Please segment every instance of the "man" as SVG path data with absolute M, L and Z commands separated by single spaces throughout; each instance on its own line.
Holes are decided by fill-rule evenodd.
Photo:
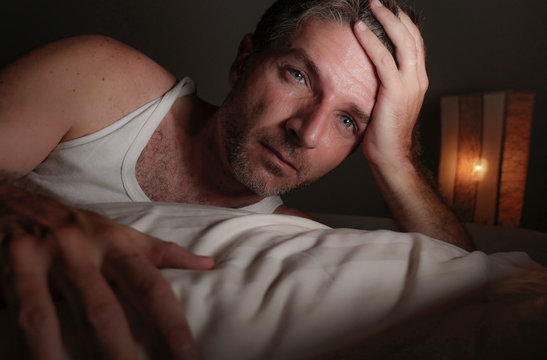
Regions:
M 411 161 L 411 135 L 428 84 L 424 61 L 424 48 L 419 31 L 405 12 L 396 17 L 397 4 L 389 1 L 389 9 L 374 0 L 368 11 L 368 1 L 324 1 L 309 9 L 312 1 L 278 1 L 266 14 L 253 36 L 244 37 L 230 72 L 231 93 L 218 109 L 192 95 L 192 84 L 187 80 L 177 83 L 172 75 L 141 53 L 111 39 L 93 36 L 67 39 L 35 51 L 6 69 L 0 77 L 0 167 L 3 176 L 2 199 L 3 264 L 10 264 L 16 297 L 8 300 L 18 304 L 20 324 L 36 358 L 60 358 L 63 352 L 60 331 L 47 281 L 49 274 L 68 300 L 78 299 L 94 337 L 90 339 L 110 357 L 134 357 L 130 327 L 108 282 L 114 282 L 122 296 L 153 323 L 176 358 L 196 356 L 191 337 L 178 303 L 155 267 L 213 268 L 212 259 L 194 256 L 180 248 L 146 236 L 93 213 L 69 207 L 49 197 L 14 187 L 8 182 L 18 178 L 20 185 L 59 197 L 64 203 L 79 205 L 87 202 L 147 200 L 194 203 L 280 213 L 301 214 L 280 204 L 278 194 L 309 183 L 336 167 L 360 143 L 395 219 L 404 231 L 417 231 L 470 249 L 471 245 L 461 226 L 429 187 Z M 109 150 L 126 139 L 126 153 L 118 154 Z M 133 131 L 134 137 L 121 136 L 109 141 L 118 132 Z M 385 46 L 393 41 L 395 58 Z M 333 8 L 346 15 L 333 19 Z

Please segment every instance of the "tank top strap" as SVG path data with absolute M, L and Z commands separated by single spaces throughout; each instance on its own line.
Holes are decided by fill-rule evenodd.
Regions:
M 141 128 L 138 134 L 130 146 L 123 160 L 121 171 L 122 181 L 125 189 L 129 197 L 134 201 L 150 201 L 138 183 L 136 177 L 136 164 L 140 155 L 155 131 L 171 108 L 173 104 L 178 98 L 191 94 L 195 92 L 195 84 L 190 78 L 186 77 L 180 81 L 170 90 L 166 93 L 157 104 L 151 115 Z

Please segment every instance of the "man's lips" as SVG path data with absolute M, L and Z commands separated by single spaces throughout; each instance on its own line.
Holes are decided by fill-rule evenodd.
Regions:
M 280 164 L 295 171 L 297 170 L 293 163 L 284 157 L 281 153 L 267 145 L 263 143 L 262 142 L 263 147 L 265 147 L 267 151 L 269 151 L 277 160 Z

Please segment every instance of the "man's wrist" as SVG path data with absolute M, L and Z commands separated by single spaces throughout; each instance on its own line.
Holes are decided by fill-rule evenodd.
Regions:
M 412 158 L 409 153 L 403 154 L 390 154 L 374 155 L 370 154 L 364 154 L 369 164 L 373 170 L 381 174 L 390 175 L 395 175 L 398 173 L 412 173 L 417 171 L 417 167 L 416 167 Z

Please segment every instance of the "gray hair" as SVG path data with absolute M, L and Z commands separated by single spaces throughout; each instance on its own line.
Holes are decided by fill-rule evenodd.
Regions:
M 381 25 L 373 16 L 369 6 L 369 0 L 277 0 L 264 14 L 257 26 L 254 33 L 254 51 L 259 52 L 272 45 L 278 45 L 298 31 L 300 26 L 310 18 L 348 24 L 352 26 L 359 20 L 363 21 L 378 37 L 394 56 L 394 46 Z M 397 15 L 401 9 L 419 26 L 420 20 L 417 14 L 413 9 L 397 0 L 382 0 L 383 5 Z

